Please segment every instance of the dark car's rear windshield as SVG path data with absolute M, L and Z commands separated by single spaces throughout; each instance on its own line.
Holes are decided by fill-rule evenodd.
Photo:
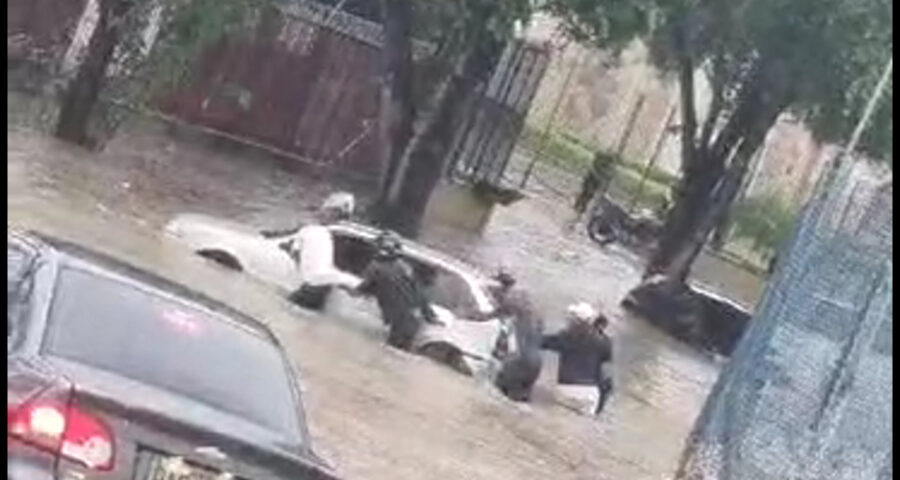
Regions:
M 261 335 L 215 314 L 79 269 L 67 267 L 61 270 L 50 316 L 50 327 L 43 348 L 50 354 L 107 371 L 188 397 L 286 435 L 304 444 L 298 421 L 298 411 L 287 375 L 289 371 L 277 347 Z

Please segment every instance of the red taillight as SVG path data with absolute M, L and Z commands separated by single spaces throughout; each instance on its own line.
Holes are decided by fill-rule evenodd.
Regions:
M 92 469 L 109 470 L 113 467 L 114 449 L 113 435 L 107 426 L 99 419 L 75 407 L 56 402 L 50 402 L 37 400 L 18 406 L 8 406 L 8 434 L 30 444 L 81 463 Z

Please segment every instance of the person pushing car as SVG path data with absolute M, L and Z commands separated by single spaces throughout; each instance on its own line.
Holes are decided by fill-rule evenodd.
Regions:
M 299 305 L 312 310 L 323 310 L 328 294 L 333 286 L 350 285 L 356 279 L 334 267 L 334 239 L 327 225 L 349 219 L 354 209 L 354 198 L 352 194 L 339 192 L 329 196 L 318 210 L 314 221 L 304 226 L 282 246 L 291 256 L 298 265 L 300 276 L 299 288 L 289 295 L 289 299 Z
M 495 380 L 495 386 L 509 399 L 519 402 L 529 402 L 534 385 L 538 379 L 542 368 L 541 346 L 543 331 L 543 322 L 534 306 L 524 291 L 515 287 L 516 280 L 505 268 L 501 268 L 494 278 L 498 284 L 491 291 L 498 305 L 496 314 L 512 321 L 516 349 L 503 362 Z
M 424 323 L 437 323 L 436 315 L 408 266 L 399 256 L 402 248 L 399 238 L 391 232 L 384 232 L 375 240 L 376 250 L 375 256 L 362 274 L 362 282 L 350 293 L 375 296 L 384 322 L 389 328 L 387 342 L 390 346 L 406 351 L 412 350 L 415 338 Z
M 584 414 L 597 415 L 601 413 L 612 391 L 612 380 L 608 370 L 608 365 L 612 360 L 612 341 L 605 331 L 608 321 L 605 315 L 595 310 L 590 304 L 580 303 L 568 307 L 568 326 L 558 333 L 543 337 L 543 348 L 557 352 L 559 356 L 558 387 L 559 400 L 566 406 Z

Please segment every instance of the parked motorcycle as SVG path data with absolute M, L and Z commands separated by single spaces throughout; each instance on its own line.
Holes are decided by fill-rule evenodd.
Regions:
M 592 210 L 591 215 L 587 228 L 589 238 L 600 246 L 606 246 L 615 242 L 630 247 L 645 247 L 651 245 L 660 235 L 663 226 L 661 221 L 653 214 L 649 212 L 642 212 L 635 216 L 630 215 L 624 208 L 604 196 L 597 201 Z

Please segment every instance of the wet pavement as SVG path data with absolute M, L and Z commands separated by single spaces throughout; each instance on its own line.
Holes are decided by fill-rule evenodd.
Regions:
M 565 306 L 576 300 L 601 301 L 614 321 L 611 328 L 615 343 L 614 376 L 617 388 L 604 416 L 596 420 L 579 417 L 555 405 L 549 392 L 554 380 L 555 359 L 548 355 L 533 406 L 514 406 L 489 388 L 422 359 L 385 349 L 369 335 L 294 308 L 246 278 L 212 268 L 159 238 L 159 227 L 173 215 L 187 211 L 217 215 L 263 227 L 283 226 L 301 220 L 334 186 L 280 162 L 247 153 L 237 155 L 189 142 L 175 141 L 153 129 L 122 134 L 99 156 L 68 147 L 27 130 L 8 127 L 8 178 L 10 223 L 46 231 L 108 251 L 133 263 L 196 286 L 271 324 L 296 362 L 306 391 L 307 411 L 319 450 L 351 478 L 368 479 L 440 479 L 670 479 L 685 437 L 720 367 L 716 363 L 619 310 L 618 301 L 639 278 L 640 260 L 620 250 L 600 251 L 581 236 L 564 231 L 565 209 L 552 201 L 534 197 L 497 211 L 486 233 L 477 239 L 446 231 L 427 232 L 424 240 L 488 270 L 502 262 L 512 265 L 553 329 L 559 326 Z

